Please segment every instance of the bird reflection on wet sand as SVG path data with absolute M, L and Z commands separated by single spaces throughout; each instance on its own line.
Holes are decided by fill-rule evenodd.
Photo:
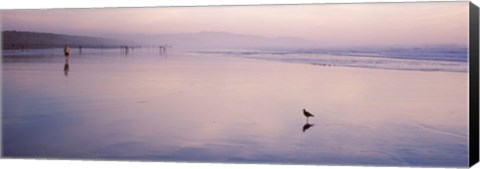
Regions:
M 308 121 L 309 117 L 314 117 L 314 115 L 313 114 L 309 112 L 304 108 L 303 111 L 303 113 L 306 118 L 306 123 L 307 124 L 303 125 L 303 127 L 302 131 L 304 132 L 313 126 L 314 126 L 314 124 L 310 124 Z
M 303 127 L 302 131 L 304 132 L 310 128 L 314 126 L 314 124 L 312 124 L 306 123 Z

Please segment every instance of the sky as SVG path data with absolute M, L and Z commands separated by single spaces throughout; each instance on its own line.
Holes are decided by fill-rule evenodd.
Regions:
M 405 45 L 410 46 L 436 44 L 455 44 L 464 45 L 468 44 L 468 2 L 424 2 L 420 3 L 380 3 L 295 5 L 241 6 L 193 7 L 125 8 L 69 9 L 29 10 L 2 10 L 2 29 L 81 35 L 100 36 L 108 34 L 153 34 L 176 33 L 192 33 L 204 31 L 214 31 L 263 36 L 268 37 L 297 37 L 317 42 L 324 45 L 337 46 L 352 46 Z

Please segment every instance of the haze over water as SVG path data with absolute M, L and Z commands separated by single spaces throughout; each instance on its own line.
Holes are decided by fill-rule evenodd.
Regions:
M 295 37 L 315 42 L 315 47 L 374 47 L 378 46 L 396 47 L 403 46 L 414 47 L 439 44 L 454 44 L 466 47 L 468 43 L 468 2 L 421 2 L 417 3 L 379 3 L 345 4 L 284 5 L 246 6 L 181 7 L 137 8 L 72 9 L 32 10 L 8 10 L 2 11 L 2 30 L 9 30 L 47 32 L 65 34 L 95 36 L 121 39 L 125 36 L 143 43 L 151 43 L 141 35 L 175 34 L 194 33 L 203 31 L 226 32 L 237 34 L 261 36 L 272 38 L 279 37 Z M 244 46 L 253 42 L 245 42 L 239 46 Z

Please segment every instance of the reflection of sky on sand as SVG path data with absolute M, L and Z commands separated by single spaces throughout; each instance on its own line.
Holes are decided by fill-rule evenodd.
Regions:
M 245 59 L 175 54 L 166 58 L 145 56 L 113 57 L 101 57 L 90 55 L 69 58 L 71 67 L 68 78 L 63 75 L 63 57 L 51 58 L 41 62 L 9 62 L 3 64 L 4 146 L 5 156 L 14 157 L 86 158 L 191 161 L 309 163 L 324 164 L 463 166 L 467 164 L 467 89 L 467 73 L 380 70 L 334 67 L 324 67 Z M 315 126 L 304 132 L 305 119 L 301 111 L 305 107 L 316 116 L 308 120 Z

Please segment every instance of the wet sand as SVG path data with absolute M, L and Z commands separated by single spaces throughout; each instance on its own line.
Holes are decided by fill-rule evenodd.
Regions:
M 15 59 L 3 63 L 3 100 L 4 156 L 11 157 L 98 159 L 164 161 L 236 162 L 365 165 L 466 166 L 468 161 L 468 73 L 407 71 L 340 67 L 327 67 L 304 64 L 193 54 L 178 53 L 162 56 L 138 52 L 127 56 L 112 53 L 83 55 L 78 57 L 70 56 L 68 77 L 64 72 L 64 61 L 62 57 L 53 57 L 29 60 Z M 306 120 L 302 113 L 303 107 L 316 116 L 308 120 L 313 126 L 302 132 Z

